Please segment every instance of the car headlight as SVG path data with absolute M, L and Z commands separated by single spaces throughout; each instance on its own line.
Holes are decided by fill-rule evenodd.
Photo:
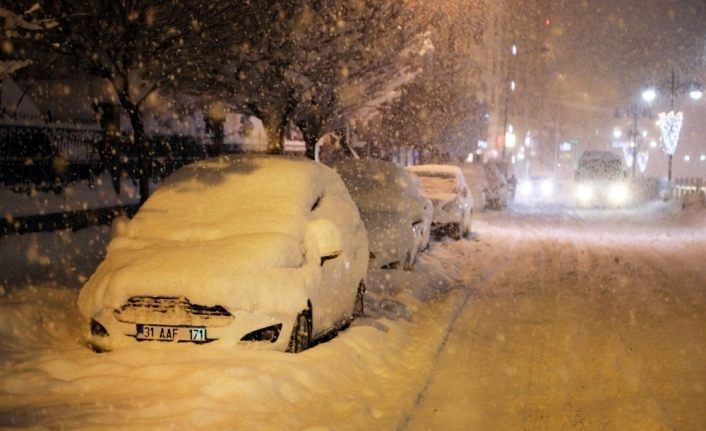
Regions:
M 105 327 L 99 323 L 99 322 L 94 319 L 90 319 L 90 331 L 93 336 L 102 337 L 108 337 L 109 335 Z
M 627 185 L 621 183 L 612 185 L 609 191 L 609 198 L 612 203 L 616 204 L 620 204 L 625 203 L 628 199 L 629 195 L 629 191 Z
M 519 192 L 521 196 L 528 196 L 531 194 L 532 190 L 532 183 L 529 181 L 524 181 L 526 182 L 522 182 L 519 186 Z
M 282 328 L 282 324 L 278 322 L 278 324 L 259 329 L 251 332 L 242 337 L 240 341 L 268 341 L 271 343 L 275 343 L 278 339 Z
M 542 181 L 540 186 L 542 195 L 546 197 L 551 196 L 554 192 L 554 185 L 553 181 L 549 179 L 546 179 Z
M 580 201 L 585 202 L 590 201 L 593 197 L 593 189 L 590 185 L 586 184 L 579 184 L 577 188 L 577 196 Z

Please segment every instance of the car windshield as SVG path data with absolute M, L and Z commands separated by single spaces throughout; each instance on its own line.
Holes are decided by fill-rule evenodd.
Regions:
M 429 175 L 426 173 L 420 175 L 420 181 L 424 190 L 431 194 L 438 193 L 456 193 L 456 180 L 455 176 L 451 176 L 440 174 L 436 175 L 436 174 Z

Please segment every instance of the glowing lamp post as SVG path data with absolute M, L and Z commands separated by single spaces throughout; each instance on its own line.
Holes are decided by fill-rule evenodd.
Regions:
M 660 112 L 657 123 L 659 126 L 661 134 L 660 142 L 665 153 L 668 157 L 668 182 L 672 180 L 672 162 L 678 143 L 680 133 L 683 123 L 684 117 L 683 112 L 674 112 L 674 99 L 676 94 L 688 94 L 691 99 L 698 100 L 703 97 L 703 88 L 700 83 L 691 81 L 681 82 L 677 80 L 675 72 L 672 70 L 671 79 L 661 83 L 660 86 L 669 90 L 670 94 L 670 112 Z M 656 88 L 649 88 L 642 92 L 642 99 L 649 103 L 653 101 L 657 98 L 658 94 Z

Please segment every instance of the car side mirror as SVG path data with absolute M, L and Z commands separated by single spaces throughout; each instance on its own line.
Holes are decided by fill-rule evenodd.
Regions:
M 326 260 L 335 258 L 341 254 L 343 247 L 343 243 L 341 233 L 337 226 L 327 219 L 318 219 L 308 223 L 306 232 L 307 240 L 307 247 L 308 251 L 316 253 L 321 260 L 321 265 Z
M 127 227 L 129 223 L 130 219 L 125 216 L 121 215 L 113 219 L 111 226 L 111 238 L 116 238 L 123 237 L 127 235 Z

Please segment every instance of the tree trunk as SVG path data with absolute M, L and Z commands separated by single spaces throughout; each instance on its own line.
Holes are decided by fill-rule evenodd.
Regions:
M 138 150 L 138 178 L 140 198 L 139 202 L 140 206 L 148 199 L 150 193 L 149 186 L 152 172 L 151 159 L 151 148 L 149 142 L 145 137 L 144 124 L 141 114 L 137 105 L 130 100 L 127 91 L 121 91 L 118 95 L 121 105 L 128 114 L 133 131 L 134 144 Z
M 267 148 L 266 150 L 268 154 L 283 154 L 284 148 L 283 141 L 284 129 L 283 120 L 281 119 L 269 118 L 263 123 L 267 134 Z
M 213 156 L 221 156 L 224 152 L 224 140 L 225 136 L 224 129 L 225 120 L 221 119 L 216 119 L 208 117 L 206 119 L 206 130 L 212 134 L 213 140 Z
M 315 124 L 310 120 L 308 121 L 302 121 L 297 124 L 301 131 L 304 137 L 305 145 L 305 156 L 312 160 L 316 160 L 316 146 L 320 137 L 320 131 L 321 127 L 320 124 Z
M 148 198 L 150 193 L 149 186 L 152 174 L 151 149 L 149 142 L 145 136 L 144 125 L 141 114 L 137 108 L 130 112 L 130 119 L 133 130 L 134 138 L 134 145 L 139 149 L 138 158 L 138 178 L 140 198 L 140 207 Z
M 307 159 L 316 160 L 316 147 L 318 140 L 318 134 L 304 133 L 305 147 L 305 155 Z

